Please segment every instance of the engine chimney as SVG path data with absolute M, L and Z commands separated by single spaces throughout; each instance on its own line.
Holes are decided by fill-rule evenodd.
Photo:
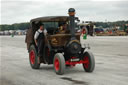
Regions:
M 75 38 L 75 9 L 74 8 L 70 8 L 68 11 L 70 23 L 70 30 L 71 36 L 72 38 L 70 39 Z

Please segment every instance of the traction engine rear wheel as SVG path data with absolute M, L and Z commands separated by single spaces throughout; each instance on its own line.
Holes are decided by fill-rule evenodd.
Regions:
M 64 56 L 60 53 L 56 53 L 54 57 L 54 62 L 53 60 L 54 65 L 54 69 L 56 73 L 56 74 L 60 75 L 64 74 L 65 68 L 65 61 Z
M 34 45 L 31 45 L 30 48 L 29 54 L 29 58 L 30 64 L 33 69 L 39 69 L 40 65 L 39 58 L 37 55 L 37 53 L 36 49 Z

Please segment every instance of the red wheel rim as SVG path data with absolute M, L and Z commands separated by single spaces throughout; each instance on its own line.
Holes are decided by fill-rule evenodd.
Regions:
M 34 64 L 35 62 L 35 54 L 33 50 L 31 50 L 30 55 L 30 60 L 31 64 Z
M 59 69 L 59 60 L 56 58 L 54 63 L 56 71 L 60 70 Z
M 87 69 L 88 67 L 89 69 L 89 58 L 90 57 L 86 56 L 84 57 L 84 61 L 86 61 L 86 63 L 82 64 L 85 66 L 83 67 Z

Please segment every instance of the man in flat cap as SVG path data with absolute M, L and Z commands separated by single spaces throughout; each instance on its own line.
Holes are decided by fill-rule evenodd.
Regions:
M 42 56 L 45 42 L 45 36 L 47 33 L 46 29 L 44 29 L 44 24 L 40 24 L 39 28 L 36 32 L 34 36 L 35 43 L 38 49 L 38 55 L 39 57 Z

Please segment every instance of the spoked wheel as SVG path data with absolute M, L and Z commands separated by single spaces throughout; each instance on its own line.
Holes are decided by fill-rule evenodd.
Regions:
M 58 71 L 59 71 L 60 65 L 58 58 L 56 58 L 54 64 L 55 62 L 55 70 Z
M 29 54 L 29 58 L 30 64 L 33 69 L 39 69 L 40 65 L 39 58 L 37 55 L 36 49 L 34 45 L 31 45 L 30 48 Z
M 34 64 L 35 62 L 35 54 L 34 50 L 31 50 L 30 53 L 30 60 L 31 64 Z
M 93 71 L 95 67 L 95 61 L 94 57 L 92 53 L 88 51 L 89 52 L 85 52 L 83 58 L 84 56 L 83 60 L 87 63 L 83 63 L 83 67 L 86 72 L 93 72 Z
M 57 74 L 61 75 L 64 74 L 65 68 L 65 61 L 64 57 L 61 53 L 57 53 L 56 55 L 55 53 L 54 59 L 53 63 L 54 61 L 54 69 L 56 73 Z

